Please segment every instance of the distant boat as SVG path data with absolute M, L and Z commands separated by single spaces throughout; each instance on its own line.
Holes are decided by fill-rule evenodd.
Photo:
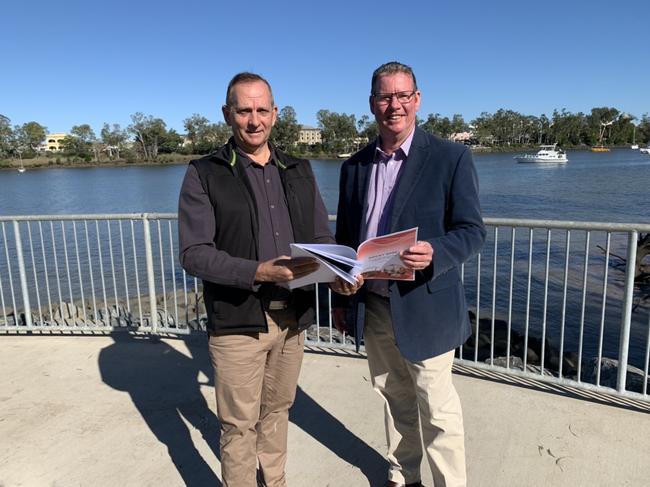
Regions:
M 19 174 L 20 173 L 24 173 L 26 170 L 23 163 L 22 158 L 20 160 L 20 165 L 18 169 Z
M 568 159 L 565 152 L 561 149 L 557 147 L 557 143 L 552 145 L 541 145 L 537 153 L 535 154 L 528 154 L 516 156 L 513 158 L 519 163 L 567 163 Z
M 650 145 L 647 146 L 647 147 L 639 149 L 641 153 L 650 154 Z
M 353 155 L 350 153 L 340 153 L 342 154 L 337 154 L 337 158 L 346 159 L 350 158 Z
M 639 145 L 637 144 L 632 144 L 630 148 L 633 150 L 637 150 L 639 149 Z
M 591 147 L 591 151 L 594 152 L 610 152 L 610 148 L 607 147 L 602 145 L 598 145 Z

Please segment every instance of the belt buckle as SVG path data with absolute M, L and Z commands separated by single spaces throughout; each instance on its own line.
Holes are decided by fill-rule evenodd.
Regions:
M 271 311 L 283 310 L 287 308 L 288 306 L 288 301 L 282 300 L 273 300 L 268 302 L 268 310 Z

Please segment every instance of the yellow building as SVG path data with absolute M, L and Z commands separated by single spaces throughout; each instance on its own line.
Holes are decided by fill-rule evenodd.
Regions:
M 43 151 L 58 152 L 62 150 L 61 143 L 64 138 L 69 135 L 65 133 L 52 133 L 46 135 L 46 140 L 41 146 Z

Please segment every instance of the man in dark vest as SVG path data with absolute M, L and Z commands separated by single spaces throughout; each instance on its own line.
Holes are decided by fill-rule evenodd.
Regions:
M 326 211 L 308 161 L 289 156 L 268 142 L 277 114 L 270 85 L 263 77 L 251 73 L 239 73 L 228 84 L 223 114 L 234 135 L 228 143 L 210 155 L 190 162 L 179 197 L 179 236 L 180 262 L 187 272 L 202 279 L 208 324 L 210 354 L 214 369 L 217 413 L 221 426 L 220 446 L 223 486 L 228 487 L 251 487 L 258 482 L 269 487 L 286 486 L 285 469 L 287 445 L 288 411 L 294 400 L 303 353 L 304 330 L 314 319 L 314 293 L 304 289 L 290 291 L 281 284 L 314 271 L 319 265 L 308 259 L 289 259 L 291 242 L 333 243 Z

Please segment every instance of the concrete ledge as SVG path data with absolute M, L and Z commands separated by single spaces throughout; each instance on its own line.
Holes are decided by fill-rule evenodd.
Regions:
M 218 426 L 215 418 L 211 368 L 203 340 L 196 338 L 153 340 L 145 336 L 120 333 L 98 336 L 0 336 L 0 486 L 184 486 L 219 485 Z M 465 412 L 469 486 L 644 486 L 650 484 L 650 417 L 647 403 L 611 402 L 606 395 L 591 397 L 586 393 L 461 367 L 454 377 Z M 291 416 L 288 473 L 291 487 L 351 486 L 381 485 L 385 478 L 384 439 L 381 401 L 371 388 L 364 356 L 346 352 L 333 354 L 322 348 L 306 354 L 297 397 Z M 423 466 L 423 480 L 426 486 L 433 486 L 427 466 Z

